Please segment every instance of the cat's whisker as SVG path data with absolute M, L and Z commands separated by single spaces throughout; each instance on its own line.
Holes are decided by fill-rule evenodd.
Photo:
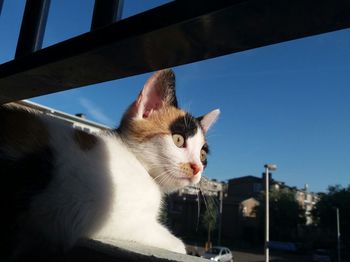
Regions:
M 213 216 L 215 215 L 209 207 L 209 206 L 208 202 L 210 201 L 214 206 L 215 210 L 218 210 L 218 205 L 215 200 L 217 199 L 212 196 L 208 195 L 205 195 L 202 190 L 203 201 L 204 200 L 206 207 L 207 208 L 210 215 Z
M 153 152 L 147 152 L 147 155 L 150 156 L 155 156 L 157 159 L 160 158 L 167 160 L 169 160 L 169 157 L 161 155 L 162 154 L 158 154 Z M 135 153 L 140 154 L 144 154 L 144 151 L 142 150 L 134 150 Z
M 155 180 L 160 179 L 165 176 L 167 175 L 167 171 L 164 171 L 158 175 L 154 178 L 153 179 Z
M 166 174 L 162 173 L 157 176 L 152 179 L 156 180 L 164 176 Z
M 178 173 L 176 170 L 168 170 L 166 173 L 166 177 L 162 179 L 162 181 L 158 183 L 163 184 L 167 183 L 170 184 L 174 184 L 175 180 L 175 178 Z
M 184 118 L 185 128 L 188 128 L 187 115 L 185 115 Z
M 167 181 L 173 177 L 169 175 L 167 171 L 166 174 L 163 178 L 159 183 L 161 184 L 159 185 L 163 185 L 167 183 L 165 182 L 169 182 Z
M 152 168 L 161 167 L 169 168 L 172 169 L 177 167 L 172 164 L 168 163 L 151 163 L 153 164 L 149 164 L 148 167 Z
M 170 171 L 174 171 L 175 175 L 176 173 L 180 173 L 181 171 L 178 167 L 170 164 L 162 164 L 154 163 L 149 166 L 150 170 L 150 171 L 155 170 L 157 170 L 157 168 L 166 169 Z
M 167 176 L 166 174 L 163 174 L 159 179 L 157 182 L 159 185 L 163 185 L 164 182 Z
M 168 178 L 166 175 L 162 177 L 158 182 L 158 183 L 160 186 L 164 186 L 165 185 L 167 180 L 168 180 Z
M 196 227 L 196 231 L 198 231 L 200 216 L 200 210 L 201 212 L 200 205 L 200 201 L 199 190 L 200 190 L 198 186 L 196 184 L 195 187 L 197 189 L 196 193 L 197 197 L 197 216 Z
M 201 183 L 197 184 L 199 185 L 199 189 L 203 198 L 205 205 L 208 210 L 208 211 L 212 217 L 214 215 L 209 207 L 208 202 L 209 201 L 208 198 L 210 198 L 213 200 L 210 200 L 214 205 L 216 209 L 218 208 L 217 204 L 214 199 L 210 196 L 206 196 L 204 191 L 201 187 Z M 202 183 L 206 183 L 208 180 L 208 178 L 204 177 L 202 177 L 203 181 Z
M 212 210 L 210 208 L 208 203 L 209 199 L 205 195 L 203 192 L 202 195 L 204 202 L 206 206 L 206 208 L 211 216 L 213 216 Z
M 163 169 L 166 168 L 172 168 L 173 166 L 169 164 L 168 165 L 166 164 L 161 165 L 163 164 L 154 164 L 147 166 L 149 167 L 149 171 L 153 170 L 157 170 L 159 168 Z
M 164 179 L 165 181 L 168 176 L 169 178 L 169 172 L 168 171 L 164 171 L 164 173 L 163 171 L 160 177 L 158 175 L 157 177 L 159 178 L 158 183 L 164 183 Z
M 169 179 L 174 177 L 175 174 L 176 176 L 176 172 L 172 170 L 169 171 L 168 169 L 166 172 L 166 174 Z
M 170 170 L 166 170 L 162 172 L 161 175 L 163 178 L 164 181 L 166 178 L 171 178 L 176 174 L 175 171 L 172 170 L 168 171 Z
M 204 203 L 206 207 L 207 209 L 208 207 L 208 205 L 204 194 L 202 189 L 200 187 L 200 192 L 202 196 Z
M 173 166 L 170 170 L 168 169 L 165 170 L 162 168 L 164 170 L 160 171 L 159 169 L 161 167 L 154 167 L 148 170 L 150 171 L 148 172 L 152 173 L 153 171 L 158 173 L 159 171 L 162 172 L 161 173 L 157 175 L 154 179 L 155 179 L 159 176 L 165 175 L 163 174 L 166 173 L 173 175 L 172 176 L 178 177 L 177 176 L 182 172 L 178 169 L 174 169 L 174 168 Z M 172 169 L 174 170 L 171 170 Z

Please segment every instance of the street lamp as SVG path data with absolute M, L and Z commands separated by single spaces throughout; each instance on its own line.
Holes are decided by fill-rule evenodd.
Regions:
M 336 212 L 337 224 L 337 250 L 338 252 L 337 256 L 338 262 L 342 261 L 341 260 L 340 251 L 340 235 L 341 237 L 340 230 L 340 221 L 339 208 L 336 208 Z
M 277 170 L 277 165 L 273 164 L 266 164 L 264 165 L 265 171 L 265 262 L 269 262 L 269 171 L 273 171 Z

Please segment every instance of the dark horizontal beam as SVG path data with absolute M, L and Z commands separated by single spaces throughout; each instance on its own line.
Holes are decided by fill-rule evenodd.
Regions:
M 261 0 L 193 1 L 175 1 L 160 7 L 121 21 L 95 31 L 90 32 L 38 51 L 25 57 L 0 65 L 0 103 L 41 95 L 139 74 L 163 68 L 175 66 L 285 41 L 332 31 L 350 27 L 350 0 Z

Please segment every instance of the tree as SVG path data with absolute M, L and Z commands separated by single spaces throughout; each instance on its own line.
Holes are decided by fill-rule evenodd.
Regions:
M 321 229 L 325 239 L 331 240 L 335 245 L 336 239 L 336 208 L 339 208 L 340 216 L 340 220 L 341 238 L 343 243 L 346 243 L 350 241 L 350 185 L 346 188 L 339 185 L 329 186 L 327 193 L 320 193 L 320 199 L 317 203 L 312 213 L 313 214 L 313 218 Z
M 295 241 L 298 236 L 298 225 L 304 225 L 306 221 L 305 211 L 300 205 L 296 199 L 295 195 L 295 191 L 286 188 L 282 189 L 271 189 L 270 192 L 269 202 L 270 208 L 270 237 L 272 240 L 285 241 Z M 265 221 L 265 195 L 263 192 L 259 198 L 260 205 L 256 207 L 255 211 L 257 216 L 258 221 L 261 235 L 263 236 Z
M 206 201 L 206 209 L 202 217 L 202 224 L 207 231 L 208 235 L 207 244 L 210 245 L 211 241 L 211 232 L 215 229 L 217 222 L 217 209 L 215 204 L 215 200 L 211 197 L 208 197 Z

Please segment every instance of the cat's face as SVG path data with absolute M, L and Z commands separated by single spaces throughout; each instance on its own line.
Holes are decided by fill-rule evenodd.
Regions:
M 137 99 L 130 107 L 123 118 L 119 131 L 124 140 L 128 143 L 130 147 L 137 157 L 143 164 L 149 173 L 165 192 L 170 192 L 188 185 L 198 183 L 200 179 L 207 162 L 208 146 L 205 139 L 205 134 L 209 128 L 215 121 L 219 114 L 219 110 L 215 110 L 199 118 L 195 118 L 188 113 L 178 108 L 175 93 L 175 83 L 173 71 L 168 70 L 163 70 L 156 73 L 148 80 Z

